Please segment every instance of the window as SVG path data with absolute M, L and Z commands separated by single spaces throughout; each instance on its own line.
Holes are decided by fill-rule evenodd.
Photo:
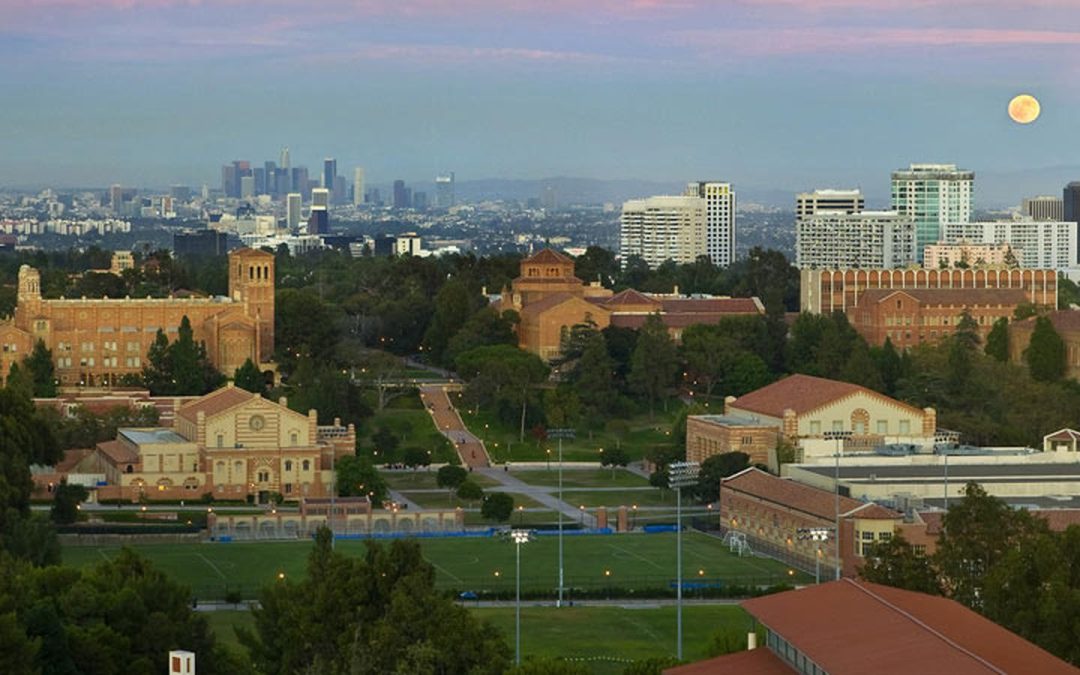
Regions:
M 290 443 L 293 447 L 298 445 L 298 436 L 297 432 L 293 431 L 290 435 Z
M 304 459 L 302 463 L 302 470 L 306 472 L 310 470 L 310 460 L 309 460 Z
M 843 431 L 843 420 L 832 420 L 832 431 Z
M 900 420 L 899 425 L 899 430 L 900 434 L 910 434 L 910 420 Z
M 265 471 L 258 471 L 257 478 L 259 482 L 269 482 L 269 472 Z
M 821 432 L 821 421 L 810 421 L 810 433 L 813 435 L 819 435 Z
M 291 483 L 287 483 L 285 484 L 284 485 L 284 492 L 287 494 L 292 492 L 292 485 Z
M 892 536 L 892 532 L 882 532 L 878 534 L 878 539 L 883 542 L 891 541 Z
M 874 533 L 871 531 L 862 531 L 861 534 L 861 539 L 865 541 L 873 541 L 874 537 Z
M 888 433 L 888 420 L 878 420 L 876 423 L 876 430 L 878 435 L 884 435 Z
M 222 433 L 218 433 L 216 438 L 217 442 L 217 447 L 219 448 L 223 448 L 224 446 L 224 436 Z
M 293 462 L 290 460 L 286 460 L 284 463 L 284 467 L 285 471 L 292 471 L 293 467 Z

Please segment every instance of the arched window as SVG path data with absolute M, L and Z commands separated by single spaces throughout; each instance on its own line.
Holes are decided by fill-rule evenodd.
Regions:
M 129 474 L 133 473 L 133 466 L 130 464 L 126 466 L 125 473 Z

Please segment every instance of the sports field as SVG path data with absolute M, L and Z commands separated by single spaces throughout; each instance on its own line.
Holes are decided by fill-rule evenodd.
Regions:
M 148 558 L 176 580 L 190 587 L 197 600 L 221 599 L 231 590 L 248 599 L 256 596 L 258 588 L 285 573 L 286 578 L 303 576 L 310 541 L 138 545 L 130 547 Z M 596 592 L 662 591 L 672 589 L 675 576 L 675 534 L 593 535 L 569 535 L 564 537 L 564 575 L 566 588 Z M 446 538 L 421 540 L 425 557 L 436 567 L 438 586 L 459 591 L 510 593 L 514 587 L 515 546 L 504 538 Z M 703 586 L 760 585 L 806 582 L 807 578 L 770 559 L 732 555 L 719 539 L 689 531 L 683 537 L 683 579 Z M 538 536 L 521 547 L 522 589 L 528 594 L 543 594 L 557 587 L 557 536 Z M 82 568 L 117 554 L 118 546 L 66 547 L 63 552 L 64 563 Z M 347 555 L 361 555 L 364 545 L 360 540 L 337 541 L 337 550 Z

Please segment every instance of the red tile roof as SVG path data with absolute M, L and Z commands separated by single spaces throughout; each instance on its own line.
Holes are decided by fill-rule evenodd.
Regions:
M 722 480 L 721 499 L 724 492 L 732 490 L 806 513 L 821 518 L 830 520 L 834 518 L 836 506 L 835 493 L 796 482 L 790 479 L 777 477 L 752 467 Z M 841 515 L 866 505 L 861 501 L 848 497 L 840 496 Z
M 229 386 L 216 390 L 179 409 L 177 415 L 195 423 L 199 412 L 204 412 L 207 417 L 218 413 L 251 400 L 256 395 L 238 387 Z
M 1054 327 L 1059 333 L 1080 331 L 1080 310 L 1060 310 L 1046 313 L 1045 316 L 1049 318 Z M 1031 317 L 1020 321 L 1013 322 L 1016 326 L 1025 328 L 1030 331 L 1033 330 L 1036 317 Z
M 566 292 L 562 292 L 549 295 L 539 300 L 527 304 L 523 306 L 520 313 L 524 316 L 537 316 L 545 312 L 566 302 L 575 300 L 586 302 L 586 300 L 576 295 Z M 602 308 L 604 304 L 598 303 L 593 303 Z
M 106 457 L 109 462 L 115 465 L 124 464 L 133 464 L 139 462 L 139 457 L 138 452 L 133 450 L 129 447 L 117 440 L 112 440 L 99 443 L 97 445 L 98 450 Z
M 544 248 L 535 254 L 523 260 L 522 263 L 547 264 L 574 264 L 573 259 L 550 248 Z
M 1069 441 L 1080 439 L 1080 433 L 1070 428 L 1064 428 L 1046 436 L 1045 439 L 1054 441 L 1058 440 Z
M 617 307 L 626 305 L 635 306 L 645 305 L 650 307 L 654 307 L 658 310 L 661 306 L 661 302 L 642 293 L 634 289 L 626 289 L 604 300 L 603 304 L 613 307 L 613 311 L 617 311 Z
M 769 650 L 760 646 L 755 650 L 738 652 L 698 662 L 663 670 L 663 675 L 710 675 L 714 674 L 751 675 L 788 675 L 797 672 Z
M 739 397 L 730 405 L 735 408 L 782 419 L 785 409 L 791 409 L 797 414 L 801 415 L 837 401 L 846 397 L 861 393 L 892 403 L 921 415 L 923 411 L 859 385 L 801 374 L 794 374 L 764 387 Z
M 662 300 L 663 307 L 665 312 L 682 313 L 732 314 L 763 314 L 763 308 L 756 298 L 667 298 Z
M 1076 668 L 952 600 L 850 579 L 842 580 L 745 601 L 741 605 L 768 628 L 831 675 L 874 673 L 945 673 L 952 675 L 991 673 L 1035 673 L 1047 675 L 1080 673 Z

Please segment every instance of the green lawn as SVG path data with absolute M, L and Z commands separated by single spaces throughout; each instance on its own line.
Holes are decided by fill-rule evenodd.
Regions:
M 376 412 L 371 419 L 365 422 L 359 432 L 360 455 L 371 456 L 377 463 L 383 463 L 387 459 L 384 451 L 380 457 L 375 455 L 371 436 L 378 428 L 387 427 L 400 439 L 397 454 L 400 459 L 401 447 L 416 446 L 432 451 L 432 462 L 439 463 L 457 461 L 457 455 L 445 438 L 436 428 L 429 414 L 424 408 L 417 391 L 413 390 L 407 394 L 390 401 L 384 410 Z
M 130 547 L 151 559 L 162 570 L 180 582 L 191 587 L 196 598 L 222 598 L 228 590 L 239 590 L 244 597 L 254 597 L 258 588 L 284 573 L 287 578 L 303 575 L 310 541 L 278 542 L 137 545 Z M 673 533 L 594 536 L 573 535 L 564 537 L 566 586 L 587 589 L 667 589 L 674 577 L 675 537 Z M 438 584 L 441 588 L 509 593 L 513 589 L 514 546 L 502 538 L 442 538 L 420 540 L 426 557 L 436 568 Z M 722 584 L 762 585 L 807 579 L 800 575 L 790 576 L 784 565 L 765 558 L 732 556 L 718 539 L 690 531 L 683 538 L 683 566 L 685 576 L 721 580 Z M 548 592 L 557 586 L 557 536 L 539 536 L 522 547 L 522 585 L 530 593 Z M 66 547 L 63 551 L 64 563 L 81 568 L 117 554 L 118 546 Z M 341 540 L 336 545 L 338 552 L 357 557 L 365 550 L 363 541 Z
M 467 508 L 479 508 L 480 503 L 461 500 L 455 495 L 448 497 L 445 490 L 440 492 L 426 492 L 404 491 L 400 492 L 404 497 L 426 509 Z M 524 494 L 511 493 L 516 505 L 521 505 L 527 508 L 540 507 L 545 506 Z
M 589 429 L 583 425 L 578 430 L 577 439 L 563 440 L 563 456 L 566 461 L 599 461 L 601 448 L 621 447 L 626 450 L 631 460 L 640 460 L 651 447 L 671 444 L 670 432 L 675 418 L 685 405 L 677 399 L 671 399 L 666 410 L 659 404 L 653 418 L 645 413 L 623 420 L 609 420 L 601 428 Z M 462 403 L 459 395 L 452 395 L 452 400 L 469 430 L 484 440 L 489 453 L 495 461 L 543 461 L 549 458 L 548 449 L 552 459 L 557 457 L 557 441 L 553 439 L 540 444 L 526 431 L 526 438 L 521 442 L 519 426 L 501 421 L 491 410 L 483 409 L 475 413 Z
M 592 469 L 566 468 L 563 472 L 563 488 L 616 487 L 645 487 L 650 486 L 647 479 L 623 469 L 612 470 L 604 468 Z M 511 470 L 512 475 L 516 478 L 531 485 L 554 487 L 558 485 L 558 470 L 541 470 Z
M 523 660 L 538 657 L 580 659 L 598 675 L 621 673 L 629 661 L 675 655 L 675 608 L 648 606 L 640 607 L 580 606 L 561 608 L 530 606 L 526 604 L 521 611 Z M 737 605 L 711 606 L 688 605 L 683 608 L 684 638 L 684 657 L 691 661 L 707 657 L 710 644 L 718 632 L 745 634 L 752 626 L 751 618 Z M 204 614 L 218 642 L 241 654 L 246 653 L 235 637 L 235 627 L 253 627 L 250 611 L 210 611 Z M 503 635 L 508 645 L 514 649 L 515 613 L 512 607 L 470 609 L 476 617 L 492 623 Z
M 635 504 L 639 506 L 662 506 L 675 507 L 675 495 L 668 491 L 663 491 L 657 488 L 651 488 L 647 490 L 610 491 L 595 491 L 575 489 L 564 490 L 564 501 L 577 505 L 584 505 L 588 507 L 602 506 L 613 507 L 624 506 L 631 507 Z
M 436 470 L 422 470 L 412 471 L 406 470 L 404 471 L 381 471 L 380 474 L 391 489 L 402 491 L 432 489 L 439 489 L 436 480 Z M 484 488 L 500 484 L 498 482 L 482 474 L 474 472 L 468 477 Z
M 550 510 L 528 511 L 515 511 L 507 525 L 514 527 L 555 527 L 558 521 L 556 512 Z M 483 518 L 478 510 L 465 511 L 465 525 L 470 526 L 495 526 L 492 522 Z M 564 523 L 569 521 L 564 518 Z

